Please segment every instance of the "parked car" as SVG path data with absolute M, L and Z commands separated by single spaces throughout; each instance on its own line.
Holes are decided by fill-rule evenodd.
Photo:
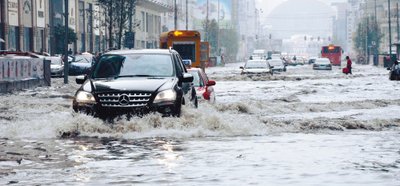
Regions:
M 389 69 L 389 80 L 400 80 L 400 65 L 399 63 L 400 61 L 395 62 L 392 66 L 392 67 L 387 68 L 388 71 Z
M 89 54 L 84 54 L 80 55 L 70 56 L 69 61 L 69 75 L 75 76 L 79 75 L 83 75 L 89 73 L 90 70 L 93 64 L 94 64 L 93 55 Z
M 193 81 L 193 85 L 197 88 L 196 93 L 197 91 L 197 98 L 200 100 L 206 100 L 210 102 L 211 103 L 215 103 L 216 99 L 216 95 L 213 86 L 217 84 L 216 83 L 214 80 L 209 80 L 208 76 L 206 74 L 202 69 L 198 68 L 192 68 L 188 69 L 188 72 L 193 75 L 194 79 Z
M 313 63 L 313 69 L 316 70 L 332 70 L 332 65 L 329 59 L 327 58 L 318 58 L 315 61 L 314 65 Z
M 54 77 L 60 77 L 64 75 L 64 63 L 61 57 L 59 56 L 55 56 L 53 57 L 46 57 L 46 60 L 50 60 L 51 62 L 51 67 L 50 65 L 51 71 L 51 76 Z
M 278 59 L 280 58 L 276 59 L 272 58 L 273 59 L 268 60 L 268 62 L 271 67 L 273 72 L 277 72 L 275 71 L 282 72 L 286 72 L 286 66 L 283 61 L 284 60 Z
M 197 108 L 198 101 L 195 88 L 192 84 L 193 76 L 187 72 L 180 56 L 175 50 L 153 49 L 146 49 L 144 50 L 139 50 L 111 51 L 101 56 L 100 60 L 96 62 L 90 74 L 86 76 L 78 76 L 75 81 L 82 86 L 77 91 L 73 100 L 73 110 L 76 112 L 83 112 L 104 119 L 114 118 L 123 115 L 131 116 L 138 115 L 142 115 L 153 112 L 158 112 L 166 116 L 174 116 L 179 117 L 181 113 L 182 104 L 190 104 Z
M 308 64 L 314 64 L 316 59 L 318 58 L 316 57 L 311 57 L 310 59 L 309 57 Z
M 272 75 L 273 73 L 267 60 L 250 60 L 246 62 L 244 67 L 240 67 L 241 70 L 242 68 L 241 74 L 244 75 L 265 75 L 269 74 Z

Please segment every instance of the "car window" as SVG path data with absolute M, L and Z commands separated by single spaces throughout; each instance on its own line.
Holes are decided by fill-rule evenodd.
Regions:
M 126 55 L 105 55 L 101 57 L 100 61 L 96 65 L 93 72 L 93 78 L 102 78 L 130 76 L 158 77 L 170 77 L 174 75 L 173 64 L 172 60 L 170 55 L 160 54 L 130 54 Z
M 268 65 L 266 61 L 248 61 L 245 66 L 245 68 L 268 68 Z
M 199 72 L 196 70 L 189 70 L 188 73 L 190 73 L 193 77 L 194 78 L 193 81 L 193 85 L 196 87 L 203 87 L 204 85 L 204 83 L 202 77 L 201 77 Z
M 282 61 L 280 60 L 272 60 L 268 61 L 270 65 L 274 66 L 278 65 L 282 65 Z
M 187 71 L 183 64 L 182 60 L 178 54 L 172 54 L 173 58 L 174 58 L 177 71 L 177 75 L 180 76 L 184 75 L 182 74 L 184 73 L 188 72 Z
M 322 64 L 330 64 L 330 60 L 328 59 L 317 59 L 315 63 Z
M 78 56 L 77 56 L 74 58 L 76 59 L 71 62 L 76 63 L 92 63 L 86 59 L 86 58 Z

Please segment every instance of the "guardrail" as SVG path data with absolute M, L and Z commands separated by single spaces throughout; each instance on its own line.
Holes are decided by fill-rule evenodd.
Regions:
M 20 57 L 22 58 L 15 57 L 11 58 L 5 57 L 0 57 L 0 93 L 4 93 L 26 89 L 33 88 L 40 86 L 51 86 L 50 62 L 41 58 L 30 58 Z

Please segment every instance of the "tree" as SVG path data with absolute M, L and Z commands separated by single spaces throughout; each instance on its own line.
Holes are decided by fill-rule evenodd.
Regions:
M 218 30 L 219 30 L 217 21 L 214 19 L 212 20 L 204 20 L 203 23 L 203 29 L 204 29 L 206 34 L 205 37 L 209 43 L 211 47 L 211 54 L 215 56 L 216 54 L 217 56 L 218 46 Z
M 220 41 L 220 46 L 225 49 L 225 55 L 227 58 L 227 60 L 232 60 L 236 59 L 236 56 L 238 52 L 239 46 L 239 40 L 237 31 L 234 29 L 223 29 L 225 30 L 221 30 Z
M 366 55 L 365 53 L 367 50 L 369 46 L 370 46 L 372 50 L 370 51 L 374 54 L 378 54 L 382 38 L 383 38 L 383 34 L 380 29 L 379 25 L 374 20 L 374 18 L 368 17 L 366 17 L 359 23 L 357 29 L 355 33 L 354 42 L 354 47 L 358 54 L 362 54 Z
M 65 38 L 65 26 L 61 25 L 58 25 L 54 27 L 54 37 L 57 38 L 55 42 L 56 42 L 55 49 L 55 53 L 58 54 L 62 54 L 64 51 L 64 39 L 60 39 L 63 38 Z M 75 32 L 72 28 L 68 28 L 68 44 L 71 44 L 77 41 L 77 36 Z
M 124 36 L 124 32 L 128 29 L 129 31 L 129 17 L 135 16 L 135 10 L 136 0 L 97 0 L 100 6 L 105 12 L 105 24 L 107 25 L 108 35 L 108 44 L 110 49 L 116 47 L 120 49 L 123 43 L 122 39 Z M 118 44 L 115 46 L 114 41 Z M 134 25 L 137 26 L 139 25 Z

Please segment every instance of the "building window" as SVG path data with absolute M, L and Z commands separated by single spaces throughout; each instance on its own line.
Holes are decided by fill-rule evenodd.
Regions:
M 24 45 L 23 50 L 26 51 L 32 51 L 31 45 L 32 41 L 31 43 L 32 37 L 32 28 L 26 27 L 24 29 Z
M 8 40 L 8 49 L 14 51 L 21 49 L 19 47 L 19 31 L 18 27 L 12 26 L 10 26 L 8 36 L 9 37 Z
M 85 33 L 82 33 L 81 36 L 81 45 L 80 52 L 82 53 L 86 51 L 86 41 L 85 43 L 86 40 Z
M 38 29 L 37 31 L 36 38 L 36 42 L 35 40 L 36 45 L 35 47 L 37 51 L 42 52 L 46 50 L 43 48 L 44 44 L 44 30 L 42 29 Z
M 95 43 L 94 52 L 100 52 L 100 37 L 101 36 L 97 35 L 95 37 Z
M 145 12 L 142 11 L 141 13 L 142 17 L 141 25 L 142 31 L 145 31 Z

